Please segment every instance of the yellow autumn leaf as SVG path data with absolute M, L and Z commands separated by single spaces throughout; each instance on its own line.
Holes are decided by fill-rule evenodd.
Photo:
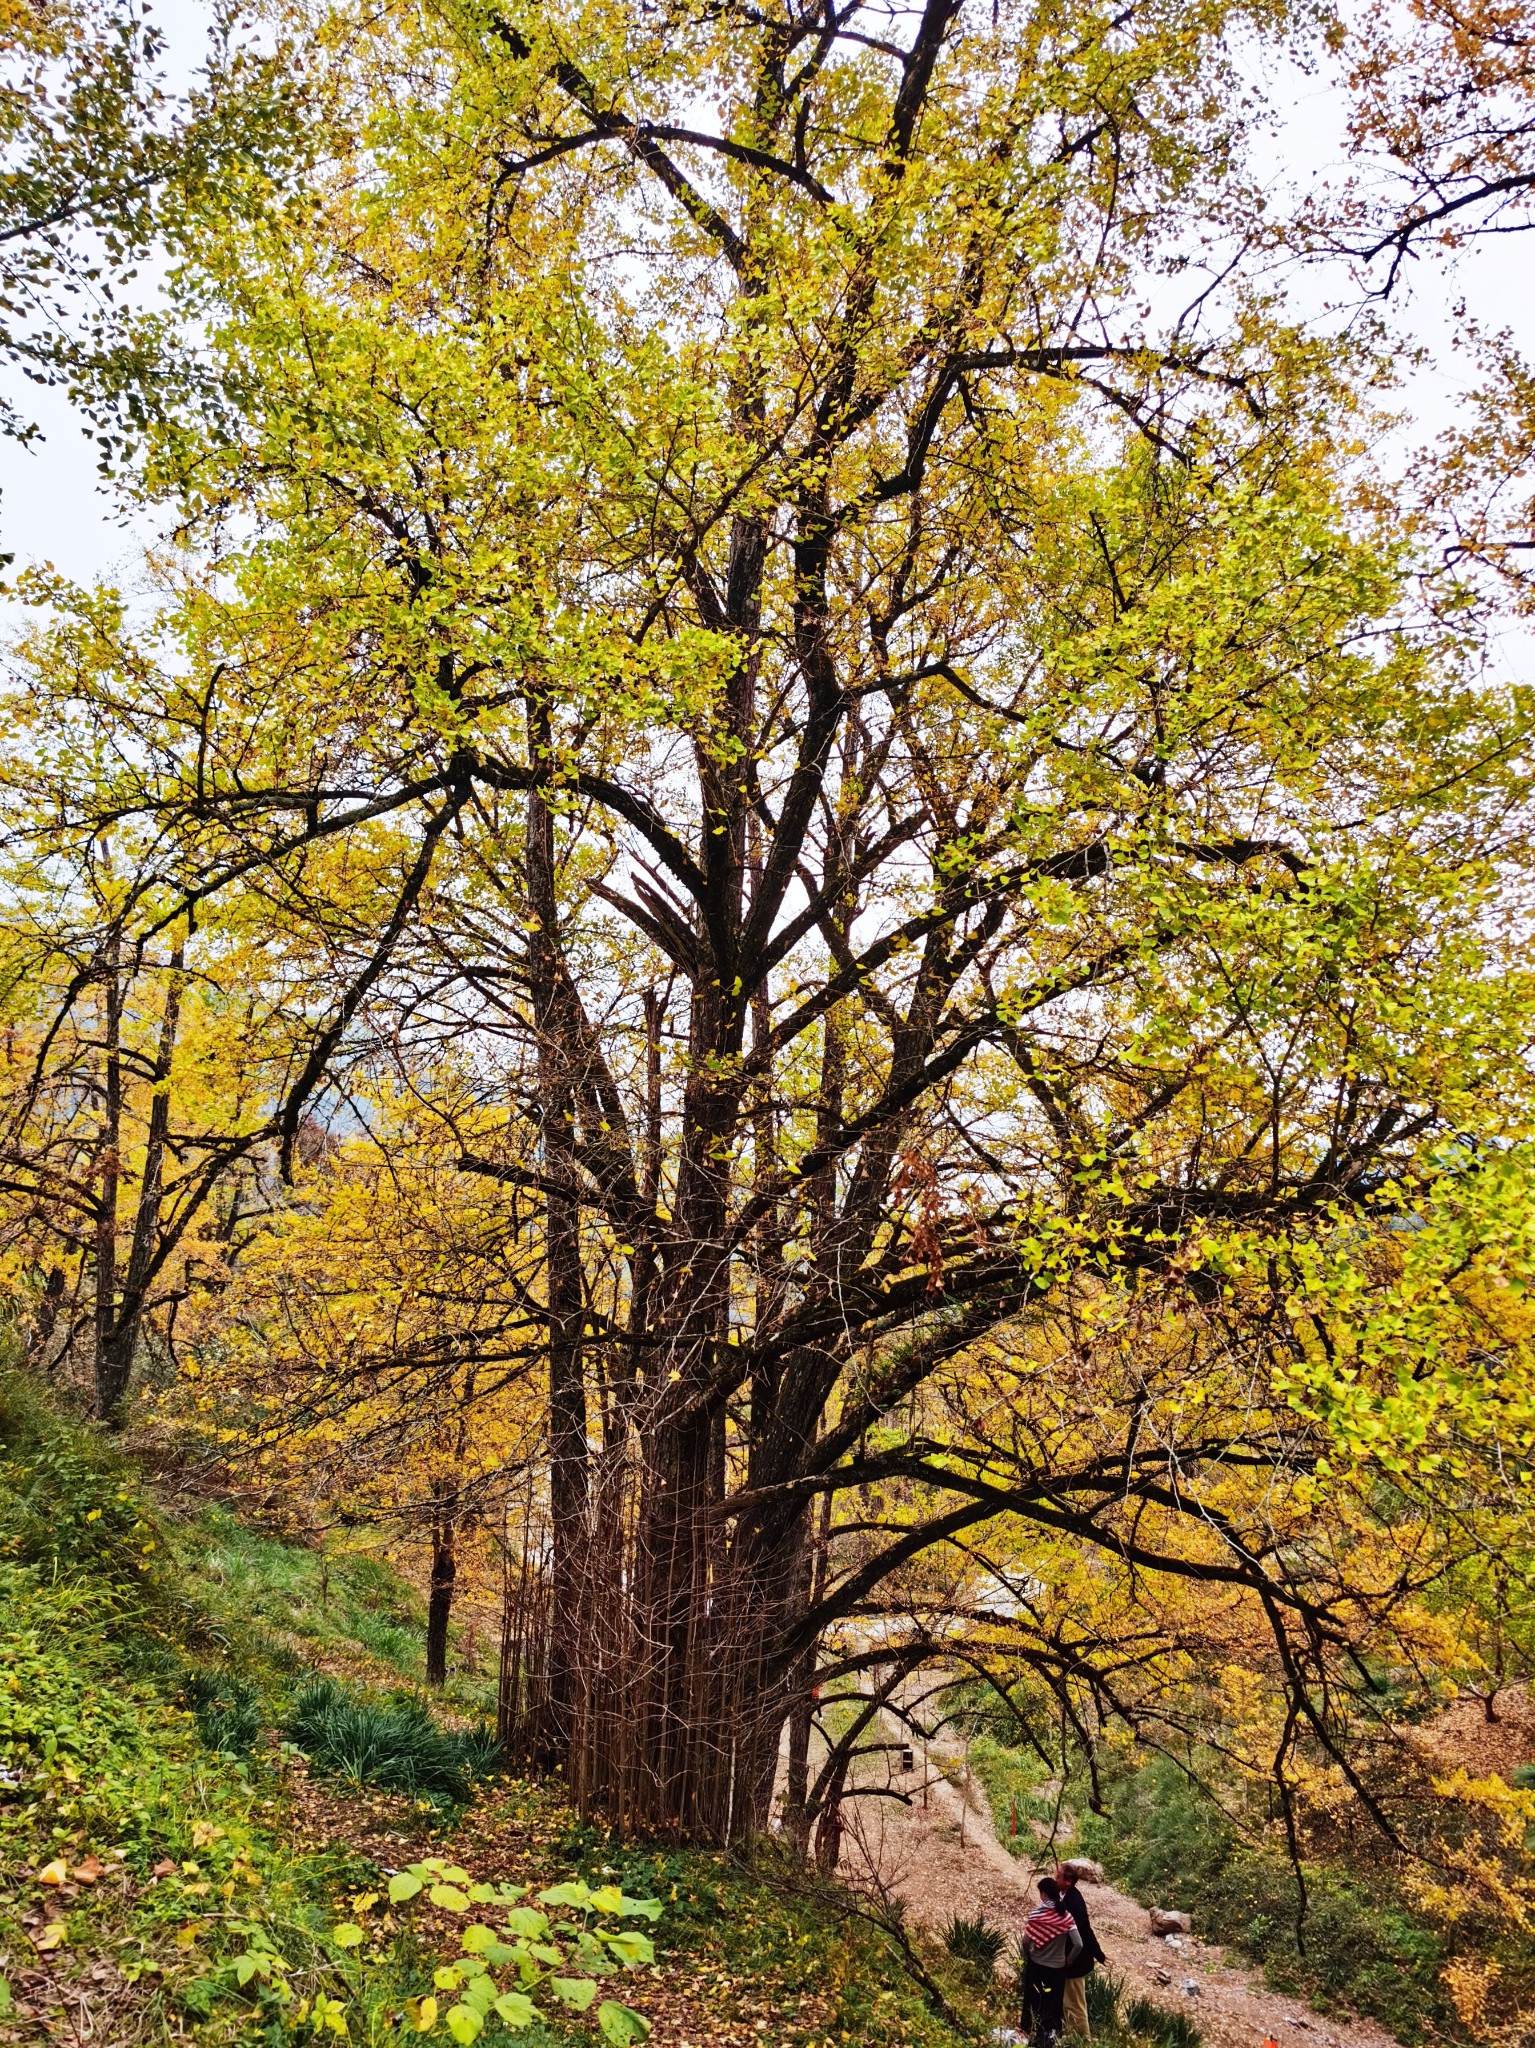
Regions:
M 69 1874 L 67 1864 L 61 1860 L 55 1860 L 47 1864 L 38 1875 L 38 1883 L 49 1886 L 59 1886 L 66 1882 Z

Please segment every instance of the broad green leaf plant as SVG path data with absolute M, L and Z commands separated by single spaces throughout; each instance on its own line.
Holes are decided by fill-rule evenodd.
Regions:
M 477 2040 L 493 2019 L 516 2032 L 565 2012 L 583 2015 L 593 2011 L 602 2038 L 618 2048 L 647 2039 L 652 2023 L 618 1998 L 599 1998 L 600 1979 L 654 1963 L 650 1936 L 622 1922 L 659 1919 L 660 1901 L 628 1896 L 614 1883 L 594 1888 L 575 1877 L 530 1895 L 528 1885 L 474 1881 L 466 1869 L 432 1857 L 389 1875 L 386 1902 L 368 1893 L 353 1902 L 359 1917 L 385 1902 L 391 1919 L 372 1936 L 360 1918 L 334 1926 L 328 1937 L 360 1994 L 371 1962 L 394 1933 L 393 1913 L 418 1901 L 464 1919 L 457 1952 L 432 1969 L 432 1990 L 406 2000 L 400 2024 L 404 2039 L 444 2033 L 463 2048 Z M 293 2020 L 312 2035 L 350 2038 L 346 2002 L 322 1990 L 297 2004 Z M 268 1940 L 255 1929 L 251 1945 L 229 1965 L 237 1984 L 280 1981 L 283 1966 Z M 489 1910 L 483 1920 L 468 1918 L 475 1907 Z

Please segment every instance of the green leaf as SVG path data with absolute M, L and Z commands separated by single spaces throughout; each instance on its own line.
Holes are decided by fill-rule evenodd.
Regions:
M 593 1895 L 584 1881 L 572 1880 L 544 1890 L 537 1894 L 540 1903 L 549 1906 L 576 1908 L 584 1910 L 591 1905 Z
M 468 1896 L 454 1885 L 444 1882 L 433 1884 L 427 1894 L 430 1902 L 442 1909 L 455 1913 L 467 1910 L 470 1903 Z
M 607 1946 L 628 1968 L 651 1963 L 654 1959 L 654 1949 L 650 1938 L 636 1931 L 625 1930 L 610 1933 L 604 1932 L 601 1937 Z
M 616 1967 L 597 1935 L 582 1928 L 578 1931 L 576 1944 L 582 1968 L 596 1976 L 614 1975 Z
M 617 2002 L 609 2000 L 602 2003 L 598 2010 L 598 2024 L 603 2037 L 616 2048 L 627 2048 L 628 2043 L 646 2040 L 651 2032 L 651 2023 L 644 2016 Z
M 546 1935 L 549 1925 L 547 1915 L 531 1907 L 515 1907 L 507 1913 L 504 1923 L 507 1931 L 519 1939 L 538 1939 Z
M 555 1977 L 550 1980 L 550 1987 L 556 1997 L 575 2011 L 584 2013 L 588 2009 L 596 1995 L 598 1987 L 593 1979 L 587 1978 L 574 1979 Z
M 8 1980 L 4 1975 L 0 1973 L 0 2020 L 7 2017 L 14 2011 L 14 1999 Z
M 601 1913 L 623 1917 L 643 1917 L 653 1921 L 659 1919 L 662 1911 L 661 1901 L 653 1898 L 635 1898 L 624 1894 L 618 1886 L 609 1884 L 592 1894 L 590 1902 L 592 1908 Z
M 466 2004 L 460 2003 L 450 2008 L 445 2016 L 449 2031 L 462 2048 L 475 2041 L 484 2028 L 484 2017 Z
M 494 1929 L 477 1922 L 461 1932 L 461 1948 L 468 1954 L 488 1955 L 493 1948 L 499 1945 L 499 1938 Z
M 497 1986 L 489 1975 L 482 1975 L 468 1982 L 462 1994 L 462 2002 L 483 2017 L 492 2007 L 497 1996 Z
M 522 1992 L 508 1992 L 496 2000 L 493 2009 L 506 2027 L 513 2029 L 521 2029 L 531 2024 L 538 2015 L 531 2000 Z
M 390 1878 L 388 1884 L 388 1896 L 392 1904 L 402 1903 L 416 1896 L 423 1888 L 422 1878 L 407 1870 L 396 1873 Z
M 365 1932 L 361 1927 L 353 1923 L 343 1923 L 332 1930 L 331 1939 L 336 1945 L 344 1949 L 358 1947 L 365 1939 Z

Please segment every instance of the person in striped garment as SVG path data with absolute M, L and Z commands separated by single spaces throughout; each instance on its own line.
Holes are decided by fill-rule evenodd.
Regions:
M 1021 1940 L 1024 1959 L 1023 1994 L 1023 2025 L 1034 2048 L 1052 2048 L 1061 2038 L 1066 1971 L 1082 1950 L 1082 1938 L 1070 1913 L 1062 1908 L 1060 1889 L 1053 1876 L 1039 1881 L 1040 1903 L 1028 1915 Z

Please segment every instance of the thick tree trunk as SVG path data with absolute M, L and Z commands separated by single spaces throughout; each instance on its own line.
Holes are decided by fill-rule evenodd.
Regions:
M 713 1838 L 718 1760 L 701 1752 L 711 1735 L 708 1695 L 713 1660 L 710 1633 L 711 1550 L 716 1537 L 709 1515 L 709 1484 L 713 1463 L 714 1416 L 705 1413 L 657 1430 L 645 1446 L 643 1495 L 636 1556 L 640 1685 L 639 1700 L 641 1800 L 651 1826 L 686 1837 Z
M 96 1224 L 95 1380 L 97 1416 L 111 1426 L 118 1426 L 131 1378 L 156 1262 L 169 1125 L 169 1080 L 177 1040 L 185 954 L 179 946 L 172 957 L 156 1062 L 141 1181 L 128 1259 L 119 1293 L 116 1245 L 120 1187 L 123 1102 L 120 1047 L 122 994 L 114 948 L 103 1013 L 105 1047 L 103 1161 Z
M 546 1194 L 545 1232 L 551 1542 L 550 1757 L 566 1754 L 580 1712 L 581 1664 L 576 1647 L 581 1638 L 584 1576 L 590 1546 L 588 1421 L 583 1349 L 584 1299 L 576 1190 L 574 1058 L 578 1051 L 569 1002 L 562 1002 L 552 815 L 541 791 L 532 791 L 526 810 L 526 881 L 532 924 L 530 948 Z M 547 766 L 552 745 L 547 706 L 530 699 L 528 709 L 530 759 Z

